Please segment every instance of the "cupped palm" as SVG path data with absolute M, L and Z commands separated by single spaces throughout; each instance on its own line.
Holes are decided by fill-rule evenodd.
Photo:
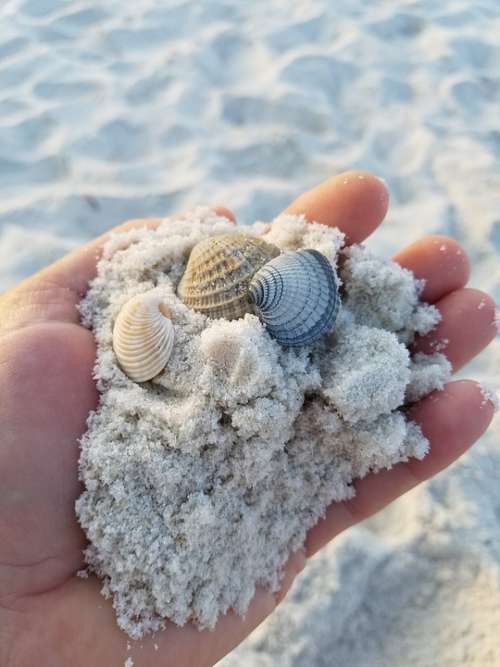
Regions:
M 393 470 L 369 476 L 357 484 L 357 496 L 351 501 L 330 506 L 326 516 L 308 535 L 304 553 L 292 555 L 278 596 L 259 589 L 244 620 L 231 613 L 220 620 L 214 633 L 168 624 L 164 631 L 134 644 L 116 625 L 111 603 L 100 595 L 99 581 L 74 576 L 82 567 L 85 538 L 75 518 L 74 503 L 81 491 L 77 473 L 78 441 L 84 431 L 88 413 L 97 407 L 98 396 L 92 376 L 96 348 L 92 333 L 80 326 L 76 306 L 95 270 L 96 257 L 105 239 L 100 238 L 31 278 L 0 298 L 0 663 L 2 667 L 89 665 L 111 667 L 122 665 L 129 655 L 141 667 L 158 664 L 197 667 L 213 664 L 238 643 L 276 607 L 308 557 L 339 532 L 376 511 L 413 486 L 441 470 L 467 449 L 487 429 L 494 407 L 484 400 L 477 385 L 470 381 L 454 382 L 413 408 L 412 414 L 431 442 L 431 453 L 426 459 L 396 466 Z M 418 350 L 431 351 L 434 340 L 448 338 L 447 355 L 456 370 L 486 346 L 495 334 L 492 300 L 481 292 L 464 288 L 468 278 L 468 259 L 453 240 L 431 237 L 402 250 L 395 259 L 426 280 L 424 297 L 438 306 L 443 318 L 438 330 L 416 343 Z M 329 180 L 298 198 L 287 211 L 305 214 L 308 219 L 340 227 L 350 242 L 361 242 L 379 225 L 387 209 L 387 192 L 380 181 L 366 174 L 351 172 Z M 132 221 L 123 227 L 158 224 L 158 220 Z M 226 209 L 218 208 L 220 214 L 233 217 Z

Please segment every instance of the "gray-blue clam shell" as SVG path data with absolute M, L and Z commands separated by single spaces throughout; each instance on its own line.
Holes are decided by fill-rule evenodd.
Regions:
M 307 249 L 294 252 L 286 252 L 269 261 L 255 274 L 249 286 L 250 295 L 259 318 L 266 326 L 268 333 L 284 346 L 301 346 L 313 343 L 319 339 L 323 333 L 332 329 L 339 309 L 340 299 L 334 270 L 327 258 L 316 250 Z

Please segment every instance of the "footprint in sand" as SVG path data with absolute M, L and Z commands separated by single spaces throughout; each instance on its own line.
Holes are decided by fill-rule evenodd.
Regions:
M 500 220 L 496 220 L 492 225 L 489 233 L 489 237 L 491 242 L 494 246 L 497 251 L 500 252 Z
M 349 85 L 353 85 L 359 73 L 358 67 L 350 63 L 326 56 L 320 55 L 295 56 L 282 70 L 280 78 L 301 90 L 308 89 L 313 97 L 326 97 L 334 102 L 340 100 L 345 89 Z
M 82 155 L 103 161 L 119 162 L 133 160 L 143 157 L 147 153 L 149 145 L 149 138 L 146 128 L 131 123 L 123 119 L 116 119 L 100 127 L 97 131 L 93 130 L 74 143 L 72 147 L 72 152 L 78 155 Z
M 451 87 L 450 92 L 452 97 L 459 106 L 460 111 L 468 117 L 472 116 L 476 118 L 478 114 L 480 114 L 487 104 L 497 100 L 500 92 L 500 79 L 491 79 L 487 77 L 483 77 L 479 79 L 467 79 L 456 82 Z
M 269 48 L 280 53 L 288 49 L 292 50 L 303 44 L 307 45 L 319 41 L 324 33 L 325 30 L 329 24 L 328 19 L 322 14 L 284 27 L 280 27 L 276 30 L 270 32 L 266 39 Z
M 478 39 L 461 37 L 450 42 L 450 46 L 455 53 L 459 62 L 468 64 L 474 68 L 483 68 L 494 62 L 495 52 L 492 46 Z
M 42 19 L 46 20 L 53 15 L 60 11 L 61 9 L 68 8 L 68 4 L 67 0 L 25 0 L 18 9 L 18 14 L 38 19 Z
M 424 19 L 413 14 L 405 13 L 397 13 L 389 18 L 372 23 L 368 25 L 368 29 L 379 38 L 385 40 L 401 40 L 415 37 L 422 31 L 425 25 Z
M 97 25 L 102 29 L 102 25 L 109 15 L 104 11 L 95 7 L 89 7 L 87 8 L 68 13 L 57 19 L 54 23 L 54 27 L 66 30 L 73 30 L 78 31 L 85 27 Z
M 33 153 L 39 149 L 48 138 L 50 138 L 56 126 L 55 122 L 48 113 L 41 113 L 41 114 L 22 120 L 15 124 L 5 125 L 0 125 L 0 155 L 7 157 L 25 153 L 27 158 L 32 157 Z
M 27 185 L 34 185 L 53 182 L 61 180 L 69 174 L 69 166 L 65 158 L 58 156 L 49 156 L 37 160 L 23 161 L 19 159 L 0 158 L 0 191 L 11 187 L 16 186 L 22 190 Z
M 301 170 L 305 158 L 299 144 L 290 136 L 278 136 L 270 139 L 258 142 L 254 141 L 248 145 L 238 148 L 231 147 L 220 152 L 217 170 L 221 178 L 230 179 L 239 178 L 244 174 L 250 176 L 257 176 L 288 177 Z
M 59 101 L 72 100 L 83 97 L 94 96 L 100 92 L 101 87 L 97 82 L 81 80 L 83 81 L 43 81 L 35 85 L 33 91 L 35 96 L 47 100 L 55 100 Z
M 248 97 L 229 94 L 224 95 L 222 101 L 222 115 L 225 121 L 234 126 L 268 123 L 279 125 L 285 125 L 311 132 L 321 132 L 327 130 L 330 122 L 327 114 L 307 106 L 301 96 L 296 96 L 290 92 L 271 100 L 258 97 Z
M 27 48 L 29 44 L 29 40 L 21 37 L 17 37 L 0 42 L 0 63 L 4 60 L 21 53 Z

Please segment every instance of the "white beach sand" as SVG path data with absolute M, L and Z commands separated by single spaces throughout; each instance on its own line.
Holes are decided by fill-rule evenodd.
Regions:
M 417 425 L 407 419 L 401 408 L 442 387 L 450 379 L 451 367 L 444 354 L 410 356 L 407 344 L 435 329 L 441 318 L 437 307 L 418 301 L 423 284 L 396 263 L 376 257 L 357 244 L 343 251 L 344 235 L 335 228 L 307 222 L 303 216 L 281 215 L 272 222 L 239 227 L 202 206 L 183 219 L 169 218 L 155 230 L 141 229 L 113 235 L 104 248 L 97 274 L 79 307 L 82 323 L 93 331 L 98 348 L 94 374 L 101 397 L 81 441 L 80 476 L 85 488 L 76 503 L 76 515 L 90 543 L 85 552 L 86 564 L 102 581 L 102 594 L 113 599 L 118 625 L 135 639 L 163 628 L 165 617 L 182 626 L 190 619 L 201 628 L 213 628 L 219 617 L 231 608 L 244 615 L 257 585 L 278 591 L 281 565 L 304 543 L 306 531 L 322 517 L 330 503 L 354 497 L 353 481 L 411 458 L 423 459 L 430 445 Z M 282 333 L 301 335 L 337 301 L 339 285 L 342 304 L 336 318 L 314 343 L 292 347 L 279 343 L 251 309 L 231 321 L 193 310 L 183 300 L 179 282 L 197 249 L 211 237 L 240 238 L 242 229 L 249 235 L 244 256 L 260 263 L 254 250 L 249 256 L 248 243 L 252 237 L 266 243 L 267 257 L 284 265 L 301 252 L 325 262 L 306 273 L 295 270 L 293 288 L 302 277 L 302 303 L 298 292 L 281 315 Z M 127 351 L 137 347 L 137 319 L 124 326 L 122 315 L 132 301 L 166 306 L 173 344 L 168 360 L 138 382 L 137 372 L 126 373 L 131 354 L 118 363 L 116 332 L 127 333 Z M 225 267 L 224 298 L 235 298 L 234 285 L 242 286 L 249 273 L 242 270 L 233 249 L 223 256 L 220 244 L 210 277 L 205 274 L 202 282 L 211 290 L 222 290 L 221 267 Z M 286 273 L 281 271 L 278 290 L 265 298 L 274 305 L 287 290 Z M 329 267 L 330 284 L 314 277 Z M 143 319 L 140 337 L 142 361 L 145 341 Z M 301 307 L 297 318 L 289 312 L 298 301 Z M 315 307 L 304 317 L 306 301 Z M 275 306 L 270 324 L 278 320 Z
M 48 0 L 6 0 L 0 10 L 0 285 L 3 290 L 72 247 L 127 218 L 169 214 L 202 203 L 221 202 L 234 210 L 241 222 L 271 218 L 299 192 L 335 172 L 354 167 L 372 170 L 387 180 L 393 199 L 388 221 L 368 245 L 383 255 L 428 233 L 448 233 L 464 244 L 474 263 L 471 285 L 485 289 L 500 301 L 500 108 L 500 6 L 496 0 L 471 3 L 459 0 L 366 3 L 361 0 L 238 3 L 209 0 L 203 3 L 148 0 L 138 3 Z M 493 426 L 477 446 L 451 469 L 339 539 L 310 563 L 277 613 L 221 664 L 225 667 L 338 667 L 500 665 L 500 582 L 500 417 Z M 499 387 L 500 344 L 498 340 L 462 373 Z

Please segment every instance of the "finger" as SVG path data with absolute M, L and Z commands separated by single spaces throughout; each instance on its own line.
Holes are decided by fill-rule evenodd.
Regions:
M 436 305 L 441 314 L 442 320 L 433 331 L 426 336 L 418 338 L 413 345 L 413 351 L 431 354 L 440 351 L 444 353 L 452 365 L 454 371 L 458 370 L 483 350 L 496 336 L 495 312 L 496 308 L 494 301 L 485 293 L 474 289 L 466 288 L 457 290 L 443 297 Z
M 224 217 L 231 221 L 231 222 L 236 223 L 236 218 L 233 212 L 231 211 L 227 208 L 223 206 L 219 205 L 215 206 L 213 206 L 212 209 L 216 214 L 222 217 Z
M 111 234 L 125 232 L 135 228 L 147 227 L 154 229 L 164 221 L 158 218 L 130 220 L 79 248 L 21 283 L 15 288 L 0 297 L 0 333 L 37 322 L 53 320 L 79 324 L 81 318 L 76 308 L 87 288 L 89 281 L 96 275 L 96 267 L 103 247 Z M 234 215 L 227 209 L 221 206 L 217 206 L 212 209 L 219 215 L 228 218 L 231 222 L 235 221 Z
M 408 246 L 397 253 L 393 258 L 397 263 L 413 272 L 416 278 L 425 280 L 425 285 L 421 298 L 428 303 L 434 303 L 445 295 L 466 285 L 470 274 L 470 265 L 466 253 L 456 241 L 444 236 L 428 236 Z
M 369 236 L 381 223 L 387 211 L 389 199 L 388 190 L 381 180 L 365 172 L 357 171 L 350 171 L 331 178 L 325 181 L 318 186 L 298 197 L 284 212 L 290 214 L 302 214 L 310 221 L 338 228 L 346 235 L 348 243 L 359 243 Z
M 433 476 L 446 467 L 463 454 L 486 430 L 494 414 L 494 406 L 483 395 L 478 384 L 472 381 L 466 380 L 448 383 L 442 392 L 434 392 L 414 406 L 408 416 L 419 425 L 430 443 L 430 452 L 422 461 L 412 459 L 406 463 L 399 464 L 390 470 L 369 475 L 355 484 L 356 496 L 347 502 L 331 504 L 324 518 L 309 531 L 306 542 L 306 549 L 308 557 L 312 555 L 339 533 L 380 510 L 391 502 L 411 489 L 419 483 Z

